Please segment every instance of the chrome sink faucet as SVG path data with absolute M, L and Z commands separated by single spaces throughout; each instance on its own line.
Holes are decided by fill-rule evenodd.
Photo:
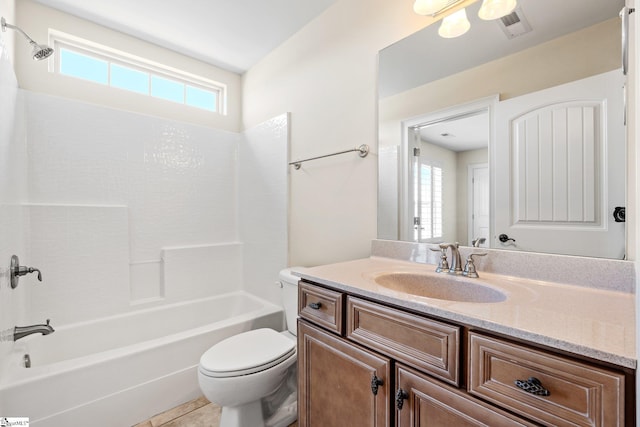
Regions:
M 461 264 L 461 257 L 458 249 L 460 243 L 457 242 L 453 243 L 449 243 L 445 244 L 445 250 L 450 247 L 451 251 L 452 259 L 449 271 L 448 270 L 449 274 L 462 275 L 463 271 Z
M 21 327 L 19 326 L 14 327 L 13 336 L 13 340 L 16 341 L 29 335 L 36 333 L 40 333 L 43 335 L 47 335 L 55 331 L 50 325 L 50 321 L 51 320 L 47 319 L 46 324 L 33 325 Z

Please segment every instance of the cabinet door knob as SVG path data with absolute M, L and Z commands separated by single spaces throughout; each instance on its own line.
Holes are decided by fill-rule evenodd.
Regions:
M 310 303 L 308 306 L 313 309 L 315 310 L 319 310 L 321 308 L 322 304 L 319 302 L 315 302 L 317 303 Z
M 515 380 L 515 385 L 519 388 L 524 391 L 535 395 L 544 396 L 549 396 L 550 394 L 549 390 L 543 387 L 539 379 L 531 377 L 527 380 Z
M 407 392 L 402 389 L 398 389 L 398 390 L 395 396 L 396 406 L 398 410 L 401 410 L 403 406 L 404 402 L 404 400 L 408 399 L 409 396 Z
M 377 395 L 379 386 L 383 385 L 383 380 L 379 378 L 374 374 L 372 377 L 371 382 L 371 390 L 373 394 L 373 395 Z

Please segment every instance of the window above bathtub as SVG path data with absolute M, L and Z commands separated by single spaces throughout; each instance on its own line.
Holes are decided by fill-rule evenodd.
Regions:
M 134 55 L 51 29 L 48 40 L 55 49 L 55 56 L 49 63 L 49 71 L 65 76 L 81 79 L 113 88 L 176 103 L 222 115 L 226 115 L 226 85 L 221 83 Z

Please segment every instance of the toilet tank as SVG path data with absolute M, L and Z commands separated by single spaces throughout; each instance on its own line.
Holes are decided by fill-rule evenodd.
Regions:
M 293 335 L 297 335 L 297 325 L 296 325 L 298 306 L 297 308 L 298 300 L 298 280 L 301 279 L 297 276 L 295 276 L 290 272 L 294 269 L 299 271 L 304 269 L 300 267 L 296 267 L 294 268 L 289 268 L 281 270 L 279 274 L 279 280 L 281 285 L 282 299 L 286 317 L 287 328 Z

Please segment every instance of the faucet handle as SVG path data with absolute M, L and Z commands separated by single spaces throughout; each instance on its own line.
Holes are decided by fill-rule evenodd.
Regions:
M 488 254 L 486 253 L 471 253 L 467 258 L 463 273 L 462 274 L 467 277 L 474 278 L 478 278 L 479 276 L 477 272 L 473 257 L 476 256 L 485 256 Z
M 27 269 L 27 273 L 32 273 L 37 272 L 37 277 L 38 281 L 42 281 L 42 275 L 39 269 L 31 267 L 28 267 Z
M 447 245 L 443 243 L 439 245 L 439 249 L 431 248 L 429 249 L 432 251 L 441 253 L 439 263 L 435 271 L 438 273 L 449 270 L 449 263 L 448 263 L 446 251 L 447 251 Z
M 42 282 L 42 275 L 39 269 L 20 265 L 19 258 L 15 255 L 11 256 L 10 271 L 10 280 L 11 288 L 14 289 L 18 286 L 18 281 L 19 277 L 27 274 L 37 272 L 37 279 Z

